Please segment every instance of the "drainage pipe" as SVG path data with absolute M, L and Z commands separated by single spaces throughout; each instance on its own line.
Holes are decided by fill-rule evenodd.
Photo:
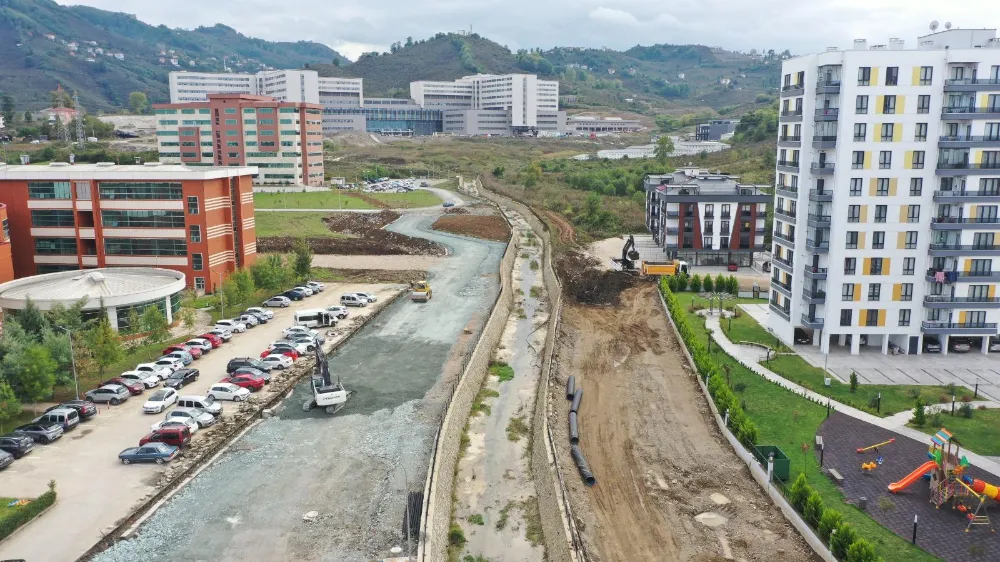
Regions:
M 571 453 L 576 463 L 581 476 L 588 487 L 596 485 L 596 479 L 590 469 L 585 459 L 583 454 L 578 445 L 571 445 Z
M 573 396 L 571 408 L 570 412 L 578 412 L 582 398 L 583 392 L 582 388 L 577 388 Z
M 569 417 L 569 421 L 570 443 L 574 445 L 579 444 L 579 436 L 577 414 L 576 412 L 570 412 Z
M 567 382 L 566 389 L 566 397 L 568 400 L 572 400 L 574 396 L 575 392 L 575 376 L 570 375 Z

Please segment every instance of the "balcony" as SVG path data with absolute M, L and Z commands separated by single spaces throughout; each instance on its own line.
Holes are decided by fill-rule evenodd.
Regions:
M 678 235 L 679 233 L 679 228 L 677 227 L 666 227 L 664 230 L 667 235 Z
M 834 172 L 834 163 L 830 162 L 813 162 L 811 165 L 811 170 L 813 174 L 818 175 L 832 175 Z
M 805 277 L 816 280 L 823 280 L 827 279 L 828 273 L 828 268 L 823 268 L 812 266 L 808 266 L 804 268 Z
M 766 234 L 767 230 L 763 227 L 759 227 L 754 230 L 755 235 L 761 235 Z
M 973 322 L 957 323 L 922 321 L 921 326 L 921 331 L 926 334 L 955 335 L 997 335 L 997 323 Z
M 794 236 L 789 236 L 776 231 L 771 234 L 773 239 L 781 242 L 785 245 L 791 247 L 794 245 Z
M 774 210 L 775 217 L 780 218 L 788 222 L 795 222 L 796 214 L 795 212 L 788 209 L 776 207 Z
M 814 253 L 828 253 L 830 248 L 830 244 L 828 240 L 816 241 L 811 239 L 807 239 L 806 245 L 806 249 Z
M 983 230 L 991 230 L 1000 229 L 1000 218 L 992 217 L 975 217 L 969 218 L 947 217 L 932 217 L 931 222 L 931 226 L 932 230 L 980 229 Z
M 786 320 L 786 321 L 790 321 L 790 309 L 786 309 L 777 305 L 774 301 L 769 301 L 770 310 Z
M 731 213 L 728 211 L 723 211 L 722 213 L 721 211 L 720 218 L 723 219 L 730 219 L 731 217 Z
M 815 110 L 815 116 L 814 114 L 815 121 L 822 122 L 828 122 L 837 121 L 839 118 L 839 108 L 820 108 Z
M 948 191 L 936 191 L 932 194 L 934 202 L 955 203 L 1000 202 L 1000 192 L 996 191 L 985 190 L 967 191 L 952 190 Z
M 1000 281 L 1000 271 L 995 272 L 991 271 L 942 271 L 931 268 L 927 270 L 925 280 L 931 282 L 937 282 L 936 273 L 944 273 L 945 277 L 944 282 L 949 283 L 978 282 L 993 282 Z
M 800 108 L 799 110 L 792 110 L 781 112 L 779 116 L 779 122 L 801 122 L 802 120 L 803 112 Z
M 812 141 L 813 148 L 820 148 L 824 149 L 829 148 L 835 148 L 837 143 L 837 135 L 814 135 Z
M 793 260 L 779 257 L 773 257 L 772 260 L 772 264 L 781 269 L 789 273 L 794 273 Z
M 946 106 L 942 108 L 942 119 L 957 119 L 991 119 L 1000 118 L 1000 106 L 972 107 L 974 106 Z
M 778 147 L 799 147 L 801 144 L 801 136 L 796 136 L 786 135 L 784 136 L 779 136 L 778 141 Z
M 962 135 L 958 136 L 940 136 L 938 143 L 939 148 L 959 148 L 982 147 L 995 147 L 1000 146 L 1000 136 L 969 136 Z
M 778 160 L 776 163 L 777 170 L 782 171 L 796 173 L 799 171 L 800 162 L 796 160 L 795 161 L 789 160 Z
M 811 317 L 804 313 L 801 317 L 801 322 L 804 327 L 812 329 L 822 329 L 824 326 L 824 318 Z
M 967 92 L 986 91 L 991 90 L 1000 91 L 1000 80 L 994 79 L 952 79 L 946 80 L 944 87 L 944 92 Z
M 995 256 L 1000 255 L 1000 245 L 974 244 L 931 244 L 929 250 L 929 255 L 937 257 L 974 256 Z
M 1000 298 L 990 297 L 955 297 L 939 295 L 928 295 L 924 297 L 924 306 L 927 308 L 946 309 L 955 308 L 968 309 L 972 308 L 977 309 L 993 309 L 1000 308 Z
M 790 298 L 791 298 L 792 294 L 792 288 L 791 284 L 785 283 L 778 280 L 771 278 L 770 283 L 771 287 L 781 293 Z
M 806 304 L 821 304 L 825 302 L 826 296 L 826 292 L 823 290 L 812 290 L 807 288 L 803 290 L 802 296 Z
M 833 196 L 833 190 L 814 190 L 809 191 L 809 200 L 813 202 L 832 202 Z
M 841 87 L 841 81 L 837 80 L 826 81 L 822 80 L 817 82 L 817 94 L 839 94 Z
M 778 194 L 793 198 L 797 198 L 798 194 L 798 187 L 778 184 L 775 189 Z
M 832 221 L 832 216 L 830 215 L 809 214 L 807 218 L 807 222 L 809 226 L 820 228 L 830 228 Z
M 669 218 L 679 218 L 679 211 L 667 211 L 666 213 L 666 217 Z
M 1000 175 L 1000 162 L 975 163 L 961 162 L 956 163 L 938 162 L 936 170 L 936 174 L 940 176 L 949 176 L 988 175 Z M 996 116 L 1000 119 L 1000 113 Z
M 781 97 L 789 97 L 800 96 L 804 94 L 804 84 L 788 84 L 790 85 L 783 86 L 781 90 Z

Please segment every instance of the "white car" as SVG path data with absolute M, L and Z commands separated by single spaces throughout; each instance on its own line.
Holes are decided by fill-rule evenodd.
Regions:
M 159 385 L 162 379 L 156 374 L 146 371 L 127 371 L 122 373 L 119 377 L 130 382 L 140 383 L 144 385 L 145 388 L 153 388 Z
M 274 319 L 274 312 L 265 308 L 259 307 L 250 307 L 245 312 L 264 316 L 268 319 Z
M 156 431 L 158 429 L 170 427 L 181 426 L 188 427 L 192 436 L 201 427 L 196 419 L 188 417 L 176 417 L 157 422 L 151 426 L 152 431 Z
M 326 308 L 327 311 L 336 314 L 339 319 L 347 318 L 349 314 L 349 310 L 344 306 L 335 305 Z
M 298 341 L 286 338 L 272 343 L 268 349 L 272 349 L 278 345 L 286 345 L 292 347 L 298 352 L 300 356 L 315 350 L 315 342 L 310 342 Z
M 194 420 L 200 428 L 204 428 L 209 427 L 214 424 L 216 420 L 214 416 L 202 409 L 198 408 L 184 408 L 178 407 L 166 414 L 164 421 L 179 419 L 187 419 Z M 153 430 L 158 429 L 162 422 L 152 425 Z
M 271 298 L 264 302 L 262 306 L 271 307 L 279 307 L 283 308 L 291 305 L 291 300 L 287 297 L 282 295 L 278 295 Z
M 255 316 L 251 314 L 244 314 L 236 318 L 236 320 L 242 323 L 249 328 L 255 327 L 260 324 L 260 320 Z
M 174 351 L 163 356 L 159 359 L 171 359 L 175 360 L 180 361 L 181 365 L 185 365 L 189 364 L 194 361 L 194 356 L 187 351 L 177 350 L 179 351 Z
M 341 305 L 347 306 L 351 306 L 366 307 L 369 302 L 366 298 L 352 293 L 341 295 L 340 301 Z
M 313 296 L 315 292 L 310 288 L 304 285 L 300 286 L 293 287 L 293 289 L 302 292 L 306 296 Z
M 250 395 L 250 390 L 230 383 L 216 383 L 209 388 L 207 395 L 216 400 L 230 400 L 238 402 L 245 401 Z
M 298 333 L 305 334 L 315 338 L 319 337 L 319 333 L 307 327 L 301 326 L 293 326 L 283 330 L 283 335 L 287 336 Z
M 272 368 L 283 370 L 292 366 L 293 362 L 292 358 L 282 354 L 272 354 L 260 359 L 265 363 L 272 366 Z
M 215 328 L 228 330 L 234 333 L 242 333 L 247 330 L 247 326 L 243 323 L 234 319 L 229 319 L 227 320 L 220 320 L 216 323 Z
M 200 338 L 195 338 L 185 342 L 184 345 L 201 350 L 203 354 L 210 352 L 213 348 L 212 344 L 208 340 Z
M 158 376 L 161 380 L 165 380 L 175 369 L 171 367 L 154 363 L 143 363 L 137 365 L 134 371 L 152 373 Z
M 356 292 L 355 295 L 362 298 L 366 299 L 370 303 L 374 303 L 378 300 L 376 295 L 372 293 Z
M 314 293 L 321 292 L 325 290 L 325 284 L 319 282 L 313 281 L 308 281 L 305 285 L 309 288 L 313 290 Z
M 154 364 L 170 368 L 173 372 L 184 367 L 183 361 L 179 357 L 163 356 L 154 363 Z
M 147 401 L 143 404 L 143 411 L 146 413 L 159 413 L 177 402 L 178 394 L 176 390 L 172 388 L 162 388 L 151 395 Z
M 231 340 L 232 336 L 232 332 L 228 329 L 219 328 L 215 328 L 206 333 L 214 335 L 220 338 L 223 342 L 227 342 Z

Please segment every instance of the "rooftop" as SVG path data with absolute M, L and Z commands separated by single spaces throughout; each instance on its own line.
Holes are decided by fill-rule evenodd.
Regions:
M 159 268 L 105 268 L 51 273 L 18 279 L 0 285 L 0 307 L 7 309 L 20 309 L 28 297 L 42 310 L 47 310 L 57 303 L 74 303 L 86 297 L 88 303 L 86 309 L 100 308 L 102 299 L 106 306 L 137 303 L 162 297 L 184 289 L 185 277 L 183 273 Z
M 740 177 L 725 174 L 720 171 L 713 172 L 695 167 L 688 166 L 679 168 L 671 174 L 655 175 L 646 176 L 646 185 L 654 186 L 661 191 L 667 191 L 677 188 L 694 188 L 695 192 L 699 194 L 711 195 L 716 194 L 721 195 L 730 194 L 742 188 L 757 190 L 767 186 L 739 183 Z
M 951 23 L 944 23 L 945 29 L 938 31 L 938 22 L 931 22 L 931 34 L 918 37 L 910 49 L 906 49 L 906 40 L 890 36 L 887 43 L 872 44 L 866 39 L 862 38 L 854 40 L 853 44 L 850 48 L 828 47 L 825 52 L 904 50 L 944 50 L 996 48 L 1000 48 L 1000 40 L 997 36 L 997 28 L 951 28 Z
M 182 164 L 164 164 L 157 162 L 150 162 L 142 164 L 120 165 L 110 162 L 82 164 L 72 164 L 65 162 L 53 162 L 48 164 L 6 165 L 0 162 L 0 180 L 68 180 L 85 179 L 108 180 L 189 180 L 193 181 L 226 178 L 258 174 L 258 168 L 254 166 L 238 166 L 228 167 L 206 166 L 189 167 Z

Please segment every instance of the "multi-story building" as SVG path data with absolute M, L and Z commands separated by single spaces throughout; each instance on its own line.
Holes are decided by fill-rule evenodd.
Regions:
M 731 137 L 740 120 L 710 120 L 709 122 L 696 125 L 695 138 L 696 141 L 719 141 Z
M 767 203 L 771 201 L 771 196 L 763 190 L 768 186 L 739 183 L 741 178 L 691 167 L 684 167 L 671 174 L 646 176 L 644 181 L 646 196 L 646 222 L 656 244 L 662 247 L 667 258 L 686 261 L 693 266 L 713 266 L 735 264 L 745 267 L 752 266 L 756 254 L 765 251 L 764 242 Z
M 863 345 L 887 352 L 891 346 L 911 354 L 922 353 L 924 340 L 934 335 L 947 353 L 951 338 L 982 338 L 982 351 L 988 351 L 987 338 L 998 334 L 1000 299 L 997 295 L 1000 263 L 1000 48 L 994 29 L 952 29 L 918 38 L 917 49 L 905 49 L 903 41 L 892 38 L 887 45 L 871 45 L 858 39 L 852 48 L 798 57 L 784 62 L 779 125 L 769 328 L 790 345 L 802 331 L 826 354 L 832 345 L 848 347 L 855 355 Z
M 280 102 L 271 97 L 240 94 L 208 94 L 208 101 L 154 105 L 157 122 L 157 136 L 160 161 L 166 163 L 181 163 L 191 166 L 253 166 L 260 170 L 253 182 L 257 185 L 322 185 L 324 179 L 322 127 L 322 109 L 321 105 L 299 102 Z
M 442 111 L 435 109 L 423 108 L 410 99 L 388 98 L 366 98 L 362 108 L 337 108 L 323 107 L 323 126 L 324 134 L 350 130 L 363 131 L 386 135 L 403 136 L 426 136 L 442 131 Z
M 363 100 L 363 80 L 358 78 L 320 77 L 314 70 L 276 70 L 258 72 L 254 74 L 222 73 L 209 73 L 178 71 L 169 73 L 170 104 L 208 101 L 208 94 L 240 94 L 269 96 L 281 101 L 321 104 L 325 107 L 361 107 Z
M 230 272 L 253 263 L 257 255 L 251 176 L 257 173 L 256 167 L 192 167 L 154 163 L 135 165 L 116 165 L 112 163 L 76 164 L 58 162 L 45 165 L 0 165 L 0 198 L 8 210 L 9 238 L 18 241 L 10 247 L 15 277 L 78 269 L 124 266 L 162 267 L 183 272 L 191 288 L 213 292 Z
M 7 215 L 7 205 L 0 203 L 0 225 L 2 225 L 2 230 L 0 230 L 0 284 L 14 279 L 13 259 L 10 236 L 9 221 Z
M 580 134 L 614 133 L 615 134 L 639 131 L 642 127 L 640 121 L 633 119 L 625 119 L 617 117 L 599 118 L 595 116 L 581 115 L 575 115 L 567 118 L 566 123 L 566 127 L 569 132 Z

